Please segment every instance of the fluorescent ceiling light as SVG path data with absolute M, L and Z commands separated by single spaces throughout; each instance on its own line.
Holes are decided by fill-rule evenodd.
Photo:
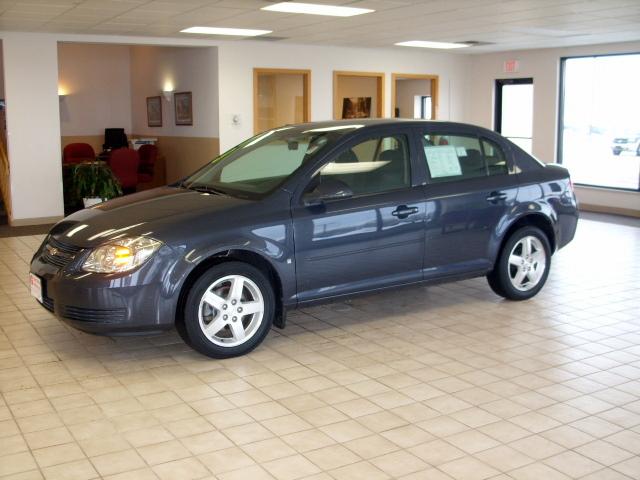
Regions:
M 464 43 L 455 43 L 441 42 L 425 41 L 415 40 L 413 41 L 407 41 L 394 44 L 398 46 L 417 47 L 422 48 L 447 49 L 451 49 L 469 47 L 469 45 Z
M 210 27 L 195 26 L 193 27 L 187 28 L 180 31 L 182 33 L 204 34 L 215 35 L 244 36 L 244 37 L 251 36 L 257 36 L 272 33 L 271 30 L 244 29 L 238 28 Z
M 327 5 L 307 3 L 289 2 L 282 2 L 260 8 L 262 10 L 289 13 L 295 13 L 343 17 L 347 17 L 374 12 L 374 10 L 361 8 Z

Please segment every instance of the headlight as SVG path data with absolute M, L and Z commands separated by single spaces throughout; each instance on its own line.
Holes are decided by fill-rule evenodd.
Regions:
M 141 265 L 157 251 L 163 243 L 152 238 L 142 237 L 116 239 L 94 249 L 84 263 L 82 267 L 84 271 L 98 273 L 117 273 L 129 271 Z

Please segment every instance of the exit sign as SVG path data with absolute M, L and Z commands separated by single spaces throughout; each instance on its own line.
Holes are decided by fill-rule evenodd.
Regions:
M 505 73 L 514 73 L 518 72 L 519 67 L 519 63 L 518 60 L 506 60 L 504 63 L 503 69 Z

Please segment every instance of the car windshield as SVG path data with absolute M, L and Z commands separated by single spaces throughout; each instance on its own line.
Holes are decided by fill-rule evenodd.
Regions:
M 311 160 L 321 151 L 335 143 L 343 135 L 361 127 L 361 125 L 336 125 L 327 127 L 289 126 L 271 130 L 262 133 L 233 148 L 215 159 L 209 164 L 181 182 L 182 187 L 210 193 L 218 193 L 244 197 L 259 197 L 272 191 L 279 186 L 303 164 Z

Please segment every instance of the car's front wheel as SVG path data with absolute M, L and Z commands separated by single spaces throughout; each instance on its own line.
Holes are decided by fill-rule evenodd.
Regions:
M 213 358 L 228 358 L 248 353 L 259 345 L 266 336 L 272 324 L 275 310 L 275 299 L 272 286 L 266 276 L 258 269 L 248 264 L 237 262 L 226 262 L 209 268 L 193 285 L 187 297 L 184 313 L 184 323 L 179 330 L 186 342 L 197 351 Z
M 515 231 L 503 246 L 493 270 L 487 277 L 489 284 L 494 292 L 508 299 L 515 300 L 526 300 L 536 295 L 543 287 L 547 279 L 551 262 L 551 250 L 547 236 L 539 228 L 528 226 Z

